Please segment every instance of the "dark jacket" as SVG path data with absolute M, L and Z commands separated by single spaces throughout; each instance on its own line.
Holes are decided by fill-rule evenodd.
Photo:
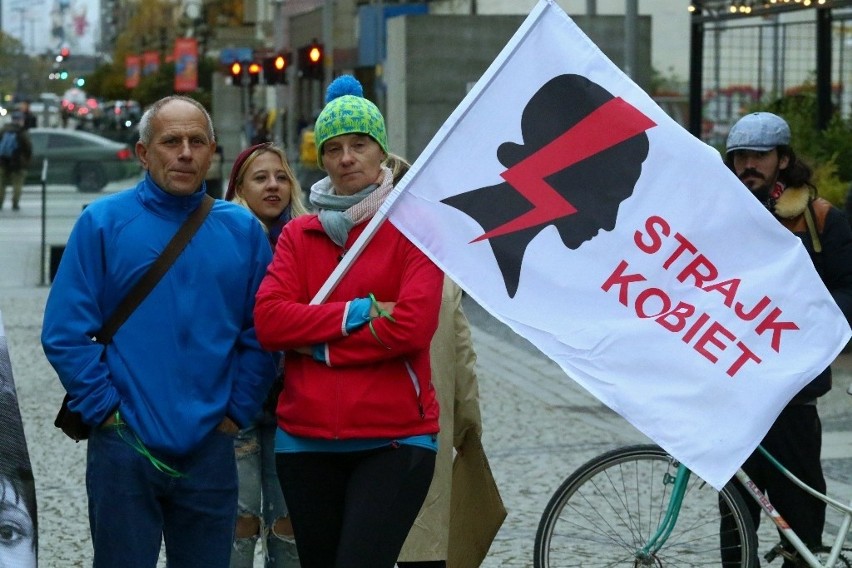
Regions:
M 773 212 L 780 222 L 800 238 L 809 254 L 821 279 L 848 321 L 852 321 L 852 229 L 844 213 L 824 199 L 813 197 L 810 189 L 806 187 L 785 188 L 778 200 Z M 795 396 L 791 404 L 807 402 L 828 392 L 831 387 L 831 370 L 829 366 Z M 821 251 L 817 252 L 805 218 L 805 210 L 810 207 L 815 222 Z
M 12 171 L 19 171 L 28 167 L 32 157 L 32 144 L 29 136 L 26 130 L 19 124 L 13 122 L 5 125 L 0 130 L 0 140 L 6 132 L 11 131 L 17 132 L 18 140 L 18 148 L 15 154 L 9 159 L 0 158 L 0 166 Z

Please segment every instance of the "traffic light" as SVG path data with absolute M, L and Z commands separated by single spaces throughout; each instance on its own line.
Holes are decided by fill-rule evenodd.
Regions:
M 321 45 L 315 43 L 309 46 L 308 56 L 310 65 L 322 65 L 322 58 L 323 54 Z
M 281 53 L 272 57 L 268 57 L 263 60 L 263 72 L 265 81 L 267 85 L 286 84 L 286 70 L 289 63 L 289 54 Z
M 300 48 L 300 71 L 303 78 L 322 80 L 324 75 L 323 69 L 324 49 L 322 44 L 315 41 L 308 45 Z
M 234 61 L 229 68 L 231 79 L 232 85 L 237 86 L 243 86 L 243 65 L 238 61 Z
M 258 85 L 260 80 L 261 68 L 261 64 L 253 61 L 248 64 L 249 85 Z

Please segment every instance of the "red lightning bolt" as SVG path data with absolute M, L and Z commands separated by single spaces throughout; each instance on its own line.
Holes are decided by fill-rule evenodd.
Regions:
M 578 210 L 554 189 L 544 178 L 616 145 L 657 125 L 630 104 L 619 97 L 610 100 L 596 109 L 567 131 L 536 152 L 502 173 L 501 177 L 532 203 L 533 209 L 500 226 L 471 241 L 476 242 L 548 223 L 574 213 Z

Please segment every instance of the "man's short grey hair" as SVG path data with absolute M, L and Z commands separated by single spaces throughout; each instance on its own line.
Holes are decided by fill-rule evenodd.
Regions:
M 192 98 L 181 95 L 171 95 L 158 100 L 149 107 L 144 113 L 139 122 L 139 140 L 144 146 L 150 144 L 152 136 L 152 128 L 151 123 L 153 119 L 165 105 L 171 102 L 178 101 L 184 101 L 194 106 L 203 113 L 207 124 L 207 134 L 211 141 L 215 141 L 215 134 L 211 117 L 205 107 L 200 103 Z

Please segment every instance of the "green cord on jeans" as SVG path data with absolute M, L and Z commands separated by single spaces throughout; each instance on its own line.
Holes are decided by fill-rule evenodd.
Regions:
M 166 464 L 151 454 L 149 450 L 144 445 L 137 435 L 133 431 L 133 440 L 129 440 L 125 435 L 125 428 L 115 428 L 120 438 L 141 455 L 145 457 L 151 463 L 155 469 L 168 476 L 174 478 L 181 478 L 186 475 Z M 122 420 L 117 410 L 114 415 L 116 427 L 126 425 Z

